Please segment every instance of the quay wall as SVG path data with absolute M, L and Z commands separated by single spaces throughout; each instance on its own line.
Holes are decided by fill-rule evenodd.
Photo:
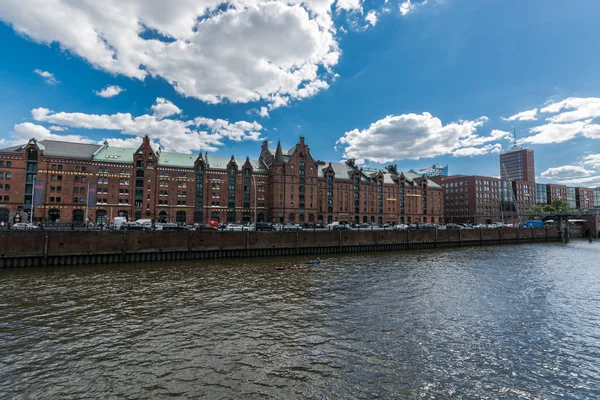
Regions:
M 0 267 L 45 266 L 108 263 L 117 263 L 235 257 L 300 255 L 305 254 L 323 254 L 444 248 L 559 241 L 560 237 L 555 229 L 484 229 L 480 230 L 395 230 L 329 231 L 256 232 L 190 231 L 0 231 Z

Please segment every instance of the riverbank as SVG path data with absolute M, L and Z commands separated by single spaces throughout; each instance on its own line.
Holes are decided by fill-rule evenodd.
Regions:
M 559 236 L 555 229 L 483 229 L 477 230 L 336 231 L 254 232 L 190 231 L 56 231 L 8 231 L 0 233 L 0 268 L 13 267 L 67 265 L 201 259 L 237 257 L 303 255 L 406 250 L 528 243 L 559 241 Z

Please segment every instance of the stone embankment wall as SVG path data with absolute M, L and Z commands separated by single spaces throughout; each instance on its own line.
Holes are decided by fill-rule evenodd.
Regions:
M 190 231 L 0 231 L 0 267 L 42 266 L 155 261 L 234 257 L 324 254 L 442 248 L 558 241 L 559 237 L 555 229 L 486 229 L 482 230 L 414 230 L 394 231 L 390 230 L 354 231 L 250 232 Z

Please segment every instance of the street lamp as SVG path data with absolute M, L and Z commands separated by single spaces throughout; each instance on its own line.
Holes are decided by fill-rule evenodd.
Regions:
M 253 181 L 254 185 L 254 201 L 255 205 L 254 210 L 254 219 L 255 229 L 256 231 L 257 215 L 257 190 L 256 179 L 254 174 L 252 174 Z

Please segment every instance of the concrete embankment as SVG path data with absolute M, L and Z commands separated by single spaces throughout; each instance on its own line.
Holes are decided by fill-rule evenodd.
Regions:
M 118 263 L 236 257 L 324 254 L 442 248 L 558 241 L 559 237 L 555 229 L 485 229 L 481 230 L 416 230 L 394 231 L 390 230 L 342 231 L 254 232 L 165 231 L 0 231 L 0 267 L 47 266 L 108 263 Z

